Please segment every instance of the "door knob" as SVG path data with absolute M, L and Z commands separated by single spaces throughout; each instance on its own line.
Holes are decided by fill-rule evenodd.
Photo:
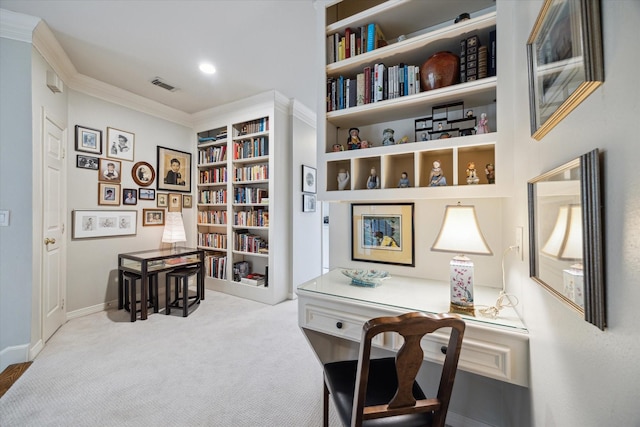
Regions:
M 45 238 L 44 242 L 46 245 L 51 244 L 55 244 L 56 242 L 56 240 L 52 238 Z

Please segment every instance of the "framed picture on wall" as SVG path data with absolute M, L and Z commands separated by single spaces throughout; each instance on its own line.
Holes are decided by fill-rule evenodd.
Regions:
M 157 207 L 161 207 L 165 208 L 169 206 L 168 197 L 169 195 L 166 193 L 158 193 L 157 196 Z
M 302 211 L 305 212 L 315 212 L 316 210 L 316 195 L 314 194 L 303 194 L 303 202 Z
M 165 209 L 143 209 L 143 226 L 163 226 L 165 223 Z
M 311 193 L 315 194 L 317 189 L 316 176 L 316 169 L 310 166 L 302 165 L 302 191 L 306 193 Z
M 352 224 L 352 260 L 357 261 L 415 266 L 414 243 L 414 203 L 380 203 L 376 204 L 351 204 Z
M 168 198 L 168 211 L 171 212 L 181 212 L 182 210 L 182 196 L 181 194 L 173 193 L 169 193 Z
M 111 205 L 120 206 L 120 191 L 121 187 L 120 184 L 114 184 L 110 183 L 100 182 L 98 185 L 98 205 Z
M 153 167 L 149 163 L 145 162 L 137 162 L 133 167 L 131 172 L 133 180 L 140 186 L 144 187 L 148 186 L 152 184 L 155 178 L 155 171 Z
M 126 188 L 124 189 L 123 190 L 123 204 L 126 205 L 136 205 L 137 203 L 137 189 Z
M 139 191 L 139 198 L 142 200 L 155 200 L 155 191 L 154 189 L 144 188 L 140 188 Z
M 125 210 L 121 211 L 115 210 L 74 210 L 72 214 L 72 239 L 81 239 L 103 237 L 135 235 L 137 226 L 137 210 Z
M 75 125 L 75 150 L 99 155 L 102 154 L 102 131 L 78 125 Z
M 191 193 L 191 154 L 189 153 L 159 146 L 157 148 L 157 171 L 158 175 L 157 184 L 157 190 L 163 190 Z
M 99 158 L 90 156 L 81 155 L 77 155 L 77 159 L 76 166 L 78 168 L 93 170 L 99 170 Z
M 190 195 L 183 195 L 183 208 L 192 208 L 193 206 L 192 200 L 192 196 Z
M 120 161 L 103 158 L 99 158 L 99 173 L 98 180 L 107 182 L 116 183 L 121 183 L 121 163 Z
M 134 161 L 134 150 L 135 134 L 133 133 L 118 129 L 107 127 L 107 157 L 130 161 Z

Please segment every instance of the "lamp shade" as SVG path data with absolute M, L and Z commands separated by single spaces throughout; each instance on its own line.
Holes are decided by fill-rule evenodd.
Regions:
M 479 226 L 474 206 L 454 205 L 448 205 L 445 210 L 445 214 L 440 231 L 433 244 L 431 250 L 434 251 L 449 252 L 465 254 L 492 255 L 492 251 L 488 246 Z
M 560 260 L 580 260 L 583 258 L 582 251 L 582 222 L 581 205 L 576 204 L 560 206 L 555 225 L 548 239 L 541 250 L 544 254 Z
M 181 212 L 167 212 L 165 220 L 165 225 L 162 240 L 163 243 L 170 243 L 183 242 L 187 240 L 183 221 Z

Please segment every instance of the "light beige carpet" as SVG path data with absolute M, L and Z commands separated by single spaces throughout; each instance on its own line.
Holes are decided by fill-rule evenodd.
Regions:
M 222 426 L 287 426 L 321 426 L 322 368 L 297 324 L 297 301 L 288 301 L 271 306 L 207 290 L 206 299 L 185 319 L 176 310 L 169 315 L 151 314 L 146 321 L 128 322 L 128 312 L 116 310 L 98 313 L 69 321 L 53 336 L 31 366 L 0 400 L 0 426 Z M 332 427 L 340 425 L 332 409 Z

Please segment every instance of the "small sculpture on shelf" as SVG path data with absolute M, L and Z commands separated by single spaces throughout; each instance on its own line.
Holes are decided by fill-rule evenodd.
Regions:
M 339 152 L 344 151 L 344 146 L 341 144 L 335 143 L 337 144 L 333 144 L 332 149 L 333 152 Z
M 400 144 L 404 144 L 409 142 L 409 137 L 405 135 L 406 136 L 404 136 L 400 139 L 398 143 Z
M 480 183 L 479 182 L 479 178 L 477 176 L 476 167 L 475 169 L 475 164 L 473 161 L 468 163 L 466 171 L 467 175 L 467 184 L 471 185 Z
M 376 168 L 372 166 L 370 173 L 370 175 L 367 180 L 367 188 L 370 189 L 376 189 L 380 188 L 380 178 L 377 174 Z
M 360 148 L 362 149 L 369 148 L 369 144 L 368 141 L 364 140 L 362 140 L 360 144 Z
M 350 176 L 348 170 L 342 169 L 340 169 L 338 175 L 337 174 L 338 189 L 343 191 L 346 187 L 350 178 Z
M 472 109 L 469 110 L 468 109 L 466 114 L 467 118 L 472 118 L 474 117 L 474 113 Z
M 406 188 L 410 187 L 410 181 L 409 181 L 407 172 L 402 172 L 401 175 L 401 177 L 398 184 L 398 188 Z
M 495 168 L 493 164 L 492 163 L 488 163 L 485 168 L 485 173 L 489 184 L 495 184 Z
M 394 134 L 394 130 L 389 128 L 385 128 L 383 132 L 383 138 L 382 145 L 385 146 L 394 145 L 395 141 L 393 136 Z
M 363 141 L 361 139 L 359 135 L 359 129 L 354 127 L 349 129 L 349 136 L 347 142 L 347 146 L 348 150 L 351 150 L 360 149 Z
M 477 130 L 476 133 L 479 134 L 489 133 L 488 121 L 486 113 L 481 113 L 480 118 L 478 122 Z
M 447 186 L 446 178 L 443 174 L 443 172 L 439 161 L 437 160 L 433 162 L 433 167 L 430 174 L 429 186 Z

